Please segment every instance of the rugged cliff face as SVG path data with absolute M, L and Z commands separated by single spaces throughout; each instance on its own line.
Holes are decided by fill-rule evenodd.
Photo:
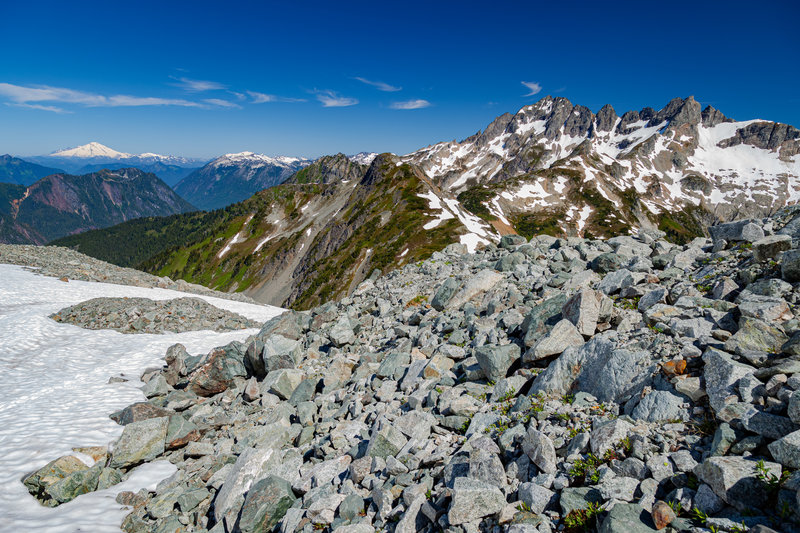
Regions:
M 441 192 L 422 171 L 389 154 L 378 156 L 368 168 L 339 154 L 322 158 L 296 174 L 285 184 L 262 191 L 250 199 L 227 210 L 230 214 L 219 222 L 211 234 L 184 247 L 170 249 L 142 264 L 146 270 L 190 279 L 225 290 L 241 290 L 261 301 L 304 308 L 341 294 L 365 279 L 376 269 L 384 270 L 421 259 L 451 242 L 461 240 L 477 244 L 467 225 L 481 222 L 461 208 L 457 210 L 463 220 L 455 216 L 445 219 L 428 205 L 430 197 L 439 202 Z M 457 204 L 455 198 L 447 197 L 452 204 Z
M 0 216 L 4 217 L 0 224 L 0 242 L 42 244 L 59 237 L 92 229 L 108 227 L 131 219 L 147 216 L 160 216 L 191 211 L 195 209 L 154 175 L 135 169 L 124 169 L 117 171 L 105 171 L 78 176 L 56 174 L 45 177 L 28 187 L 4 186 L 5 193 L 0 193 Z

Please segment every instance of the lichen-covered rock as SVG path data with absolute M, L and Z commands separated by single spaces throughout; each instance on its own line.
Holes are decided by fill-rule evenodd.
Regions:
M 165 450 L 167 432 L 169 421 L 169 417 L 159 417 L 131 423 L 126 425 L 121 436 L 114 444 L 109 463 L 110 468 L 127 468 L 155 458 L 163 454 Z

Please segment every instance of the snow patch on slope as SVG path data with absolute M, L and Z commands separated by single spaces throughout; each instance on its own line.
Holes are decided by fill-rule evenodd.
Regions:
M 5 400 L 0 411 L 0 440 L 3 452 L 0 458 L 0 531 L 82 532 L 118 532 L 121 521 L 129 511 L 115 502 L 116 493 L 150 487 L 175 471 L 169 463 L 159 462 L 137 468 L 127 482 L 99 492 L 80 496 L 71 502 L 55 508 L 43 507 L 30 495 L 20 481 L 22 477 L 79 446 L 105 446 L 120 435 L 123 428 L 107 417 L 110 413 L 144 399 L 138 379 L 144 368 L 163 365 L 166 348 L 176 343 L 183 343 L 190 353 L 198 354 L 257 333 L 257 328 L 221 333 L 205 331 L 158 335 L 127 335 L 109 330 L 89 330 L 51 320 L 48 316 L 67 306 L 98 297 L 142 297 L 159 300 L 187 297 L 186 292 L 77 281 L 65 283 L 53 278 L 40 276 L 16 266 L 0 265 L 0 383 Z M 282 309 L 191 294 L 216 306 L 262 322 L 281 313 Z M 122 375 L 132 380 L 124 383 L 108 383 L 110 377 Z

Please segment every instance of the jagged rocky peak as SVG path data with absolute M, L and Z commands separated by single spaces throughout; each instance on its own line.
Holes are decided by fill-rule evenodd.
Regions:
M 729 122 L 733 122 L 733 120 L 728 118 L 722 113 L 720 111 L 709 105 L 703 110 L 701 114 L 702 122 L 703 126 L 708 127 L 712 127 L 722 123 Z
M 614 127 L 618 118 L 619 118 L 614 109 L 610 104 L 605 104 L 598 112 L 595 118 L 596 120 L 596 130 L 603 132 L 610 132 Z
M 367 166 L 356 161 L 342 153 L 329 156 L 323 156 L 310 165 L 298 171 L 291 177 L 287 181 L 287 183 L 317 183 L 326 184 L 344 182 L 354 179 L 360 179 L 366 170 Z
M 360 184 L 367 186 L 379 182 L 386 177 L 386 167 L 394 167 L 398 162 L 398 158 L 394 154 L 386 153 L 378 155 L 375 157 L 361 180 Z

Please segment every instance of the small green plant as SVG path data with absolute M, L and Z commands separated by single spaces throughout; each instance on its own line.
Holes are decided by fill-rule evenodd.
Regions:
M 532 513 L 532 511 L 531 507 L 524 502 L 519 502 L 517 509 L 522 512 Z
M 678 501 L 671 500 L 667 502 L 667 504 L 672 510 L 676 515 L 680 515 L 683 510 L 682 506 L 682 502 Z
M 417 296 L 411 299 L 406 305 L 406 307 L 418 306 L 426 302 L 428 298 L 424 295 L 417 295 Z
M 759 460 L 756 464 L 757 476 L 766 486 L 767 490 L 771 493 L 774 493 L 778 491 L 783 483 L 788 478 L 788 473 L 785 471 L 779 476 L 772 473 L 766 467 L 764 460 Z
M 560 413 L 556 415 L 558 419 L 565 421 L 569 421 L 570 419 L 570 415 L 567 413 Z
M 586 509 L 575 509 L 566 515 L 564 519 L 565 533 L 583 533 L 591 530 L 596 526 L 597 517 L 601 511 L 599 503 L 590 502 Z
M 567 394 L 562 397 L 562 402 L 566 404 L 573 404 L 575 400 L 575 395 L 573 394 Z
M 701 523 L 705 525 L 708 519 L 708 515 L 697 507 L 693 507 L 691 514 L 691 518 Z

